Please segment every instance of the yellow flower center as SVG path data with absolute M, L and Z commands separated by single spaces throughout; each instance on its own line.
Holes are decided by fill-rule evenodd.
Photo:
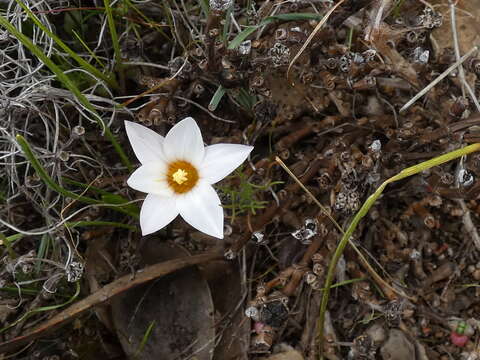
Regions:
M 167 174 L 167 182 L 174 192 L 178 194 L 182 194 L 187 192 L 191 190 L 196 184 L 199 178 L 198 172 L 194 166 L 188 162 L 181 160 L 175 161 L 169 164 Z
M 180 185 L 187 181 L 188 180 L 187 176 L 188 174 L 185 170 L 181 169 L 178 169 L 172 176 L 173 181 Z

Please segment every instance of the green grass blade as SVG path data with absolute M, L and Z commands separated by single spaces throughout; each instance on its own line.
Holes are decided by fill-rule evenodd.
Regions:
M 93 115 L 98 124 L 115 149 L 125 166 L 131 171 L 133 168 L 127 156 L 109 128 L 108 128 L 103 120 L 93 106 L 64 72 L 63 70 L 44 54 L 42 50 L 35 45 L 28 37 L 19 31 L 6 19 L 2 16 L 0 16 L 0 26 L 4 27 L 6 30 L 22 42 L 22 44 L 26 47 L 55 74 L 59 81 L 61 81 L 65 87 L 73 93 L 81 104 L 85 106 Z
M 365 201 L 360 209 L 354 217 L 348 228 L 342 237 L 336 249 L 329 266 L 324 286 L 320 308 L 320 313 L 318 323 L 320 348 L 320 354 L 323 348 L 323 338 L 325 315 L 327 308 L 329 298 L 330 290 L 332 286 L 333 279 L 338 262 L 344 250 L 361 219 L 366 215 L 371 207 L 380 196 L 388 184 L 419 173 L 423 171 L 461 157 L 470 153 L 480 151 L 480 143 L 476 143 L 465 147 L 434 158 L 416 165 L 406 168 L 396 175 L 384 181 L 372 195 Z M 319 359 L 323 359 L 322 354 Z
M 58 193 L 62 194 L 63 196 L 71 198 L 81 202 L 89 204 L 108 205 L 108 203 L 96 199 L 81 195 L 79 195 L 64 188 L 55 182 L 50 176 L 40 163 L 33 153 L 29 145 L 23 136 L 17 135 L 16 139 L 19 145 L 23 151 L 26 157 L 29 161 L 39 176 L 46 185 L 50 188 Z M 138 219 L 138 212 L 134 211 L 129 208 L 124 208 L 120 206 L 112 206 L 108 208 L 124 213 Z M 114 204 L 109 205 L 115 205 L 119 203 L 117 202 Z
M 311 13 L 290 13 L 288 14 L 280 14 L 267 17 L 261 21 L 258 25 L 248 26 L 233 39 L 229 44 L 227 49 L 236 49 L 246 38 L 252 34 L 258 29 L 263 26 L 267 25 L 277 20 L 284 21 L 288 21 L 311 20 L 319 20 L 323 17 L 317 14 Z
M 46 253 L 47 255 L 50 245 L 50 238 L 49 234 L 44 234 L 41 239 L 39 247 L 37 251 L 37 257 L 40 259 L 46 258 Z M 41 270 L 43 265 L 43 261 L 37 261 L 36 265 L 35 266 L 35 270 L 36 274 L 39 274 Z
M 155 320 L 154 320 L 150 322 L 150 323 L 146 330 L 146 331 L 139 345 L 135 355 L 137 357 L 142 353 L 144 348 L 148 341 L 150 337 L 151 336 L 156 324 L 155 325 Z
M 19 318 L 5 327 L 1 329 L 0 328 L 0 333 L 4 332 L 10 328 L 25 320 L 32 315 L 36 313 L 48 311 L 50 311 L 61 308 L 71 303 L 77 298 L 80 293 L 80 283 L 78 280 L 75 284 L 76 286 L 76 290 L 74 294 L 66 301 L 63 303 L 49 306 L 39 307 L 29 311 Z
M 84 41 L 78 33 L 73 29 L 71 30 L 76 38 L 85 49 L 99 65 L 103 68 L 105 68 L 105 65 L 98 57 L 90 48 Z M 119 86 L 117 85 L 119 84 L 115 84 L 115 87 Z
M 285 21 L 291 21 L 312 20 L 321 20 L 323 16 L 315 13 L 289 13 L 285 14 L 279 14 L 270 16 L 264 19 L 269 19 Z
M 15 0 L 23 9 L 27 13 L 31 20 L 61 48 L 73 59 L 77 62 L 79 66 L 96 77 L 101 79 L 109 84 L 112 88 L 118 88 L 118 85 L 113 77 L 103 73 L 86 61 L 81 57 L 67 45 L 55 34 L 50 31 L 30 9 L 20 0 Z
M 273 19 L 267 20 L 269 19 L 265 19 L 258 25 L 249 26 L 247 27 L 241 32 L 229 43 L 228 48 L 229 49 L 235 49 L 240 46 L 240 44 L 246 40 L 248 36 L 249 36 L 262 26 L 266 25 L 274 21 Z
M 107 15 L 107 20 L 110 32 L 112 43 L 114 49 L 114 53 L 116 65 L 120 65 L 122 61 L 121 60 L 121 54 L 118 36 L 116 29 L 115 22 L 113 16 L 113 12 L 111 7 L 110 0 L 104 0 L 105 11 Z
M 205 15 L 206 17 L 209 14 L 210 10 L 208 0 L 197 0 L 201 8 Z
M 221 85 L 219 85 L 210 102 L 208 106 L 208 110 L 212 111 L 212 112 L 216 110 L 221 100 L 226 92 L 226 89 Z

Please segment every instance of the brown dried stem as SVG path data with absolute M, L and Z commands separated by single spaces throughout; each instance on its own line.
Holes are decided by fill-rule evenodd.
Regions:
M 100 289 L 100 290 L 77 302 L 27 333 L 9 340 L 0 344 L 0 354 L 17 349 L 22 346 L 34 340 L 44 336 L 61 327 L 92 308 L 106 302 L 116 296 L 132 288 L 187 267 L 215 260 L 219 260 L 224 257 L 220 252 L 216 251 L 167 261 L 147 267 L 137 272 L 133 278 L 131 274 L 125 275 Z

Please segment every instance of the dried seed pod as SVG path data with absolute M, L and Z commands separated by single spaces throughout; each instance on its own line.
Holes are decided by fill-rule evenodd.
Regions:
M 326 59 L 325 64 L 325 66 L 329 69 L 333 70 L 337 68 L 338 64 L 338 59 L 333 57 L 331 58 Z
M 250 83 L 250 87 L 255 88 L 259 88 L 263 86 L 265 82 L 265 80 L 263 76 L 258 74 L 259 75 L 255 75 L 252 79 L 251 77 Z
M 376 351 L 376 347 L 373 341 L 368 334 L 362 334 L 354 339 L 353 344 L 351 351 L 353 358 L 361 358 L 374 359 Z
M 318 221 L 315 219 L 306 219 L 303 227 L 291 233 L 292 236 L 298 240 L 303 244 L 309 244 L 312 242 L 311 238 L 313 238 L 316 234 L 317 236 Z
M 425 7 L 422 14 L 417 18 L 417 24 L 420 26 L 427 27 L 425 28 L 431 29 L 442 26 L 443 20 L 443 16 L 440 12 L 435 12 L 432 8 L 428 7 Z
M 70 282 L 75 282 L 79 280 L 80 280 L 83 275 L 84 269 L 84 264 L 80 262 L 74 261 L 73 261 L 66 267 L 65 272 L 67 276 L 67 281 Z
M 206 71 L 208 66 L 208 61 L 206 59 L 202 59 L 204 60 L 201 60 L 198 64 L 199 69 L 203 71 Z
M 168 117 L 166 113 L 166 108 L 170 101 L 167 97 L 161 97 L 155 104 L 151 110 L 148 115 L 148 120 L 149 120 L 155 125 L 159 125 L 162 121 L 166 121 L 168 124 Z
M 304 84 L 308 84 L 312 83 L 314 79 L 314 75 L 313 72 L 306 72 L 302 74 L 301 78 L 301 82 Z
M 367 90 L 372 89 L 376 87 L 376 78 L 371 76 L 367 76 L 362 79 L 352 84 L 352 86 L 351 86 L 353 90 Z
M 417 202 L 417 203 L 412 204 L 412 210 L 423 219 L 424 224 L 429 228 L 432 229 L 436 227 L 437 223 L 433 215 L 423 206 L 421 202 Z
M 232 260 L 236 258 L 237 254 L 231 249 L 229 249 L 225 251 L 224 255 L 225 259 L 230 260 Z
M 311 259 L 313 263 L 322 262 L 324 260 L 324 256 L 323 255 L 319 253 L 314 253 L 316 254 L 313 254 Z
M 263 323 L 272 327 L 273 328 L 277 328 L 283 325 L 288 317 L 288 309 L 282 300 L 277 301 L 272 301 L 268 302 L 261 307 L 260 312 L 260 318 Z
M 448 185 L 452 185 L 454 183 L 455 179 L 454 175 L 445 172 L 441 175 L 440 180 L 443 184 Z
M 245 315 L 250 318 L 251 318 L 255 321 L 259 321 L 260 315 L 260 313 L 257 307 L 253 306 L 249 306 L 245 311 Z
M 414 63 L 423 65 L 428 63 L 430 53 L 429 50 L 426 50 L 421 47 L 416 47 L 413 52 L 412 57 L 413 64 Z
M 345 211 L 347 208 L 347 204 L 348 198 L 347 194 L 343 192 L 339 192 L 336 196 L 335 200 L 334 207 L 337 211 Z
M 458 97 L 452 104 L 450 107 L 449 112 L 450 115 L 457 118 L 461 118 L 466 110 L 468 109 L 469 103 L 468 99 L 464 97 Z
M 395 327 L 399 325 L 404 306 L 404 302 L 395 300 L 394 301 L 390 301 L 387 305 L 384 310 L 385 317 L 388 323 L 391 327 Z
M 290 50 L 288 47 L 281 43 L 278 42 L 273 45 L 273 47 L 269 49 L 268 54 L 268 55 L 272 62 L 275 68 L 276 67 L 285 66 L 289 64 L 290 58 Z
M 188 58 L 180 57 L 176 57 L 168 62 L 168 66 L 170 74 L 170 77 L 177 77 L 183 80 L 188 80 L 192 78 L 193 72 L 193 67 Z
M 212 11 L 223 12 L 224 12 L 233 5 L 234 1 L 232 0 L 210 0 L 209 3 L 210 8 Z
M 418 42 L 419 35 L 417 31 L 412 30 L 412 31 L 407 32 L 405 36 L 406 40 L 410 43 L 415 44 Z
M 286 28 L 277 28 L 274 35 L 275 39 L 281 41 L 281 40 L 285 40 L 287 37 L 287 33 L 288 33 Z
M 467 187 L 472 186 L 475 181 L 475 176 L 473 172 L 467 169 L 460 169 L 458 173 L 457 178 L 458 181 L 460 186 Z
M 222 57 L 221 62 L 223 68 L 227 70 L 235 70 L 235 68 L 231 61 L 225 57 Z
M 217 28 L 214 28 L 209 30 L 208 35 L 210 38 L 214 38 L 219 36 L 220 32 L 221 31 Z
M 323 282 L 321 281 L 316 281 L 314 282 L 310 285 L 313 291 L 314 290 L 322 290 L 323 288 Z
M 252 233 L 252 239 L 256 245 L 264 245 L 268 243 L 268 241 L 265 237 L 263 232 L 257 231 L 256 231 Z
M 471 58 L 467 63 L 467 67 L 469 70 L 477 75 L 480 75 L 480 59 L 478 58 Z
M 319 263 L 314 263 L 312 269 L 313 273 L 318 276 L 321 277 L 325 274 L 325 268 L 323 264 Z
M 367 169 L 371 169 L 373 167 L 374 163 L 374 162 L 371 156 L 366 155 L 362 157 L 362 159 L 361 163 L 363 167 Z
M 307 284 L 310 285 L 316 281 L 317 281 L 317 276 L 312 272 L 306 272 L 304 275 L 304 279 Z
M 262 325 L 255 324 L 255 328 L 257 335 L 253 337 L 252 341 L 252 345 L 256 351 L 263 352 L 269 350 L 273 343 L 274 337 L 274 332 L 272 327 L 262 323 L 258 323 Z
M 322 81 L 325 88 L 329 91 L 334 89 L 336 84 L 335 83 L 336 76 L 325 70 L 320 72 L 319 75 Z
M 85 134 L 85 128 L 83 126 L 77 125 L 79 126 L 75 126 L 72 130 L 72 135 L 78 137 L 79 137 Z

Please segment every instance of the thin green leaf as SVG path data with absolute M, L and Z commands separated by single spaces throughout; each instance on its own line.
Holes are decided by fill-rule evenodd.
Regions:
M 208 109 L 213 112 L 214 111 L 217 109 L 219 103 L 223 97 L 226 92 L 226 89 L 221 85 L 220 84 L 213 96 L 208 106 Z
M 266 25 L 274 21 L 274 19 L 265 19 L 258 25 L 249 26 L 247 27 L 241 32 L 229 43 L 228 48 L 229 49 L 235 49 L 240 46 L 240 44 L 246 40 L 248 36 L 249 36 L 262 26 Z
M 115 22 L 113 16 L 113 12 L 110 4 L 110 0 L 104 0 L 104 3 L 105 11 L 107 15 L 107 20 L 109 28 L 111 38 L 114 51 L 115 60 L 117 65 L 121 64 L 121 54 L 118 36 L 116 29 Z

